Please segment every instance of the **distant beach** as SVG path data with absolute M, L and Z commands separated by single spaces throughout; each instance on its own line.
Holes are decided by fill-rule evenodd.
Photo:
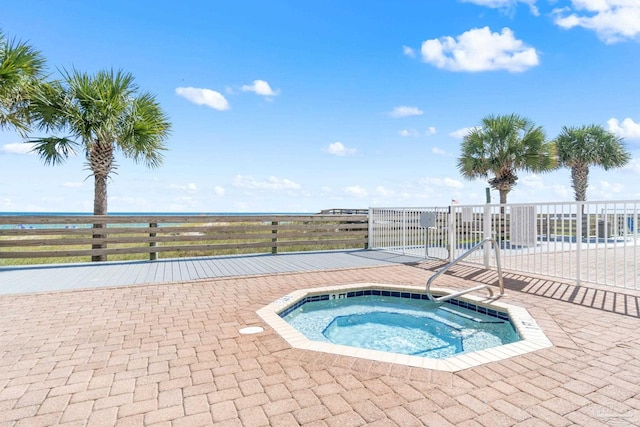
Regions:
M 138 216 L 249 216 L 272 215 L 304 215 L 315 214 L 315 212 L 109 212 L 108 215 L 119 216 L 127 216 L 131 215 Z M 93 215 L 93 212 L 0 212 L 0 216 L 78 216 Z
M 279 215 L 309 215 L 315 213 L 273 212 L 178 212 L 115 212 L 107 214 L 110 216 L 260 216 L 264 215 L 268 216 Z M 0 212 L 0 216 L 90 216 L 94 214 L 89 212 Z M 33 225 L 25 223 L 18 225 L 0 225 L 0 229 L 11 229 L 20 228 L 24 229 L 35 228 L 76 228 L 76 226 L 71 226 L 67 224 L 57 224 Z M 89 228 L 91 225 L 81 225 L 81 227 Z

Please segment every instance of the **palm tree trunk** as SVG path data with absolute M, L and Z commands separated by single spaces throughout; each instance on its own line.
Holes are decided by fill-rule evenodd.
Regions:
M 586 201 L 586 192 L 588 184 L 588 178 L 589 170 L 588 165 L 584 164 L 576 164 L 571 169 L 571 174 L 572 186 L 574 190 L 575 201 Z
M 506 204 L 507 202 L 507 195 L 509 191 L 510 190 L 501 189 L 499 190 L 500 200 L 500 204 Z
M 107 215 L 107 176 L 98 176 L 97 174 L 94 178 L 94 215 Z
M 113 168 L 113 144 L 110 142 L 96 139 L 93 144 L 88 157 L 88 163 L 94 177 L 94 215 L 107 215 L 107 180 Z M 107 261 L 107 255 L 93 255 L 91 261 Z M 97 243 L 92 245 L 92 249 L 106 249 L 106 243 Z M 94 230 L 94 238 L 106 238 L 106 234 L 100 233 L 96 234 Z M 94 224 L 94 229 L 98 228 L 101 229 L 107 225 Z
M 505 206 L 504 206 L 507 202 L 507 195 L 509 191 L 510 190 L 506 189 L 501 188 L 499 189 L 500 209 L 500 213 L 502 217 L 505 213 Z
M 94 175 L 94 215 L 107 215 L 107 178 L 102 176 Z M 92 255 L 92 261 L 107 261 L 107 255 L 101 255 Z M 104 249 L 108 246 L 104 243 L 96 243 L 92 245 L 92 249 Z M 92 236 L 97 239 L 105 238 L 107 234 L 97 233 L 96 230 Z M 106 225 L 100 224 L 93 224 L 93 229 L 102 229 Z
M 510 190 L 509 189 L 499 188 L 500 209 L 500 213 L 498 223 L 498 227 L 496 230 L 496 235 L 494 236 L 498 241 L 502 241 L 506 240 L 506 236 L 505 223 L 506 225 L 505 216 L 505 205 L 507 202 L 507 195 Z
M 571 174 L 572 186 L 574 190 L 575 201 L 581 202 L 586 201 L 586 192 L 588 185 L 588 177 L 589 169 L 588 165 L 584 164 L 575 164 L 571 169 Z M 583 203 L 580 210 L 583 215 L 585 207 Z

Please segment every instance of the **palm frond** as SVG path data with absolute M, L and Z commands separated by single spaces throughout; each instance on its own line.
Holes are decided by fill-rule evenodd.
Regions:
M 76 154 L 75 147 L 77 146 L 77 142 L 67 137 L 46 137 L 42 138 L 30 139 L 29 142 L 35 145 L 31 151 L 36 153 L 46 165 L 55 165 L 64 163 L 67 159 L 69 157 Z
M 464 137 L 461 147 L 461 152 L 457 165 L 459 170 L 463 177 L 470 179 L 493 176 L 488 182 L 492 187 L 506 193 L 517 183 L 517 170 L 523 170 L 535 172 L 542 172 L 550 170 L 556 167 L 554 144 L 547 142 L 544 130 L 541 126 L 537 126 L 530 120 L 516 114 L 508 115 L 488 115 L 482 119 L 481 126 L 473 129 Z
M 45 60 L 41 53 L 26 43 L 15 39 L 9 40 L 0 31 L 0 128 L 13 128 L 24 135 L 29 130 L 32 119 L 30 109 L 30 100 L 32 92 L 45 77 Z
M 575 200 L 580 201 L 586 200 L 586 192 L 588 185 L 589 166 L 599 166 L 606 170 L 624 166 L 631 160 L 631 154 L 625 147 L 623 139 L 599 125 L 592 124 L 578 127 L 563 127 L 555 141 L 557 148 L 557 156 L 561 165 L 571 169 L 571 179 L 575 194 Z

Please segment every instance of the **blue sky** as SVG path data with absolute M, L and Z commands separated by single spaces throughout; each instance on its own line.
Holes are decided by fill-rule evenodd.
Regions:
M 82 1 L 34 0 L 4 4 L 0 19 L 0 28 L 7 36 L 25 40 L 44 53 L 53 77 L 63 68 L 92 72 L 112 68 L 133 73 L 140 88 L 154 94 L 173 124 L 163 167 L 151 170 L 118 156 L 119 167 L 109 184 L 109 212 L 316 212 L 324 208 L 409 207 L 448 205 L 453 198 L 463 204 L 485 203 L 486 180 L 464 180 L 455 167 L 463 134 L 489 114 L 520 114 L 543 126 L 550 140 L 564 127 L 599 123 L 623 138 L 634 159 L 627 167 L 607 172 L 597 168 L 591 170 L 587 200 L 640 200 L 640 2 L 636 0 L 400 0 L 391 2 L 270 0 L 90 2 Z M 4 129 L 0 133 L 0 211 L 92 212 L 93 182 L 84 169 L 82 154 L 59 166 L 44 166 L 15 133 Z M 507 196 L 510 203 L 573 201 L 569 170 L 537 175 L 520 171 L 518 184 Z

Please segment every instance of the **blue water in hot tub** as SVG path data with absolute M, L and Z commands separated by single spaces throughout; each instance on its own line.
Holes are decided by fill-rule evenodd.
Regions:
M 326 342 L 367 349 L 439 359 L 467 352 L 472 352 L 518 341 L 520 338 L 510 321 L 447 304 L 439 306 L 430 301 L 381 296 L 360 296 L 326 301 L 307 302 L 283 317 L 290 324 L 311 340 Z

